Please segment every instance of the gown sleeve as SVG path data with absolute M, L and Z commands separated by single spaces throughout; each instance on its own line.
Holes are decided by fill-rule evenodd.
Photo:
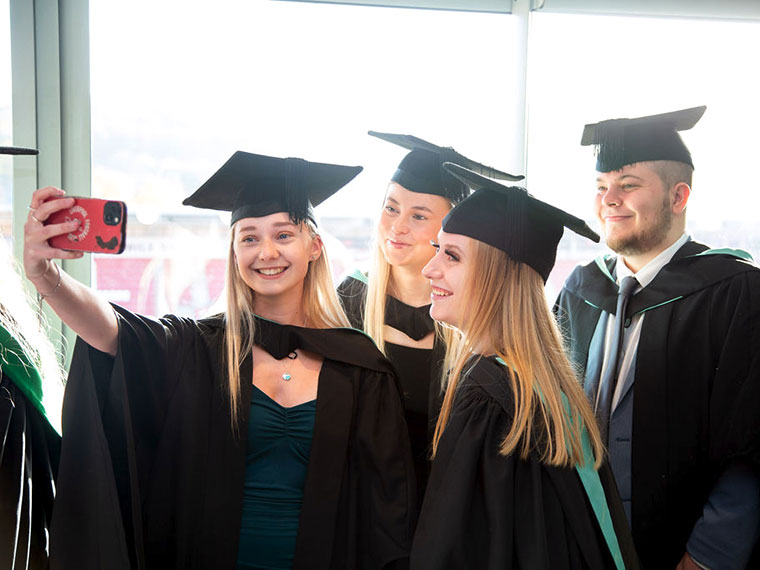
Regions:
M 760 271 L 751 271 L 731 280 L 715 295 L 711 311 L 713 320 L 722 320 L 720 326 L 709 323 L 715 334 L 711 340 L 717 345 L 714 377 L 710 405 L 710 459 L 723 470 L 735 459 L 746 461 L 752 465 L 756 473 L 760 473 L 760 415 L 757 408 L 760 398 Z
M 141 507 L 144 499 L 142 492 L 147 484 L 170 398 L 178 377 L 171 372 L 175 363 L 192 345 L 193 321 L 170 317 L 157 320 L 137 315 L 115 305 L 118 324 L 118 344 L 115 358 L 100 352 L 77 339 L 65 396 L 62 422 L 65 435 L 63 442 L 57 483 L 58 490 L 51 528 L 51 568 L 128 568 L 143 558 Z

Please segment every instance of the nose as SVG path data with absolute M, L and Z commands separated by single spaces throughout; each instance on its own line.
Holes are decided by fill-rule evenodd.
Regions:
M 425 278 L 430 280 L 434 279 L 439 278 L 441 274 L 440 271 L 438 262 L 439 256 L 437 252 L 428 262 L 422 269 L 422 274 Z
M 270 239 L 265 239 L 261 241 L 259 253 L 259 259 L 262 260 L 275 259 L 279 257 L 279 252 L 277 248 L 275 243 Z
M 621 199 L 620 194 L 616 188 L 611 185 L 601 196 L 601 201 L 604 206 L 619 206 L 621 203 Z
M 393 222 L 391 228 L 395 235 L 402 235 L 408 232 L 408 225 L 405 219 L 399 218 Z

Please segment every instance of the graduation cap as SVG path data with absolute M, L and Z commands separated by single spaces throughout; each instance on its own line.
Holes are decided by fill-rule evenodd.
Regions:
M 38 155 L 39 151 L 36 149 L 20 147 L 10 147 L 0 146 L 0 154 L 15 155 Z
M 231 224 L 245 217 L 261 217 L 280 212 L 288 212 L 295 223 L 308 219 L 316 223 L 313 208 L 334 194 L 363 170 L 361 166 L 347 166 L 312 162 L 299 158 L 280 158 L 238 151 L 194 193 L 183 201 L 184 205 L 232 212 Z
M 580 145 L 597 145 L 597 160 L 596 171 L 601 172 L 609 172 L 618 170 L 627 165 L 645 161 L 666 160 L 685 163 L 694 167 L 689 151 L 677 131 L 689 130 L 698 122 L 706 110 L 706 105 L 667 113 L 630 119 L 614 119 L 585 125 Z
M 369 131 L 368 134 L 410 150 L 399 165 L 391 180 L 411 191 L 442 196 L 458 204 L 468 193 L 467 186 L 441 168 L 443 163 L 450 162 L 461 165 L 486 177 L 514 181 L 521 180 L 525 176 L 516 176 L 476 162 L 460 154 L 450 147 L 442 147 L 411 135 L 384 133 Z
M 600 238 L 584 221 L 564 211 L 531 196 L 526 189 L 519 187 L 508 187 L 455 164 L 445 163 L 443 167 L 475 191 L 447 214 L 442 223 L 443 231 L 467 236 L 502 250 L 515 260 L 527 264 L 538 272 L 546 283 L 556 258 L 556 249 L 565 227 L 598 243 Z

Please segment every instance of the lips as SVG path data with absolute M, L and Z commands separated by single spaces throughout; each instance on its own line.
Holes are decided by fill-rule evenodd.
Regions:
M 400 249 L 409 245 L 409 244 L 402 242 L 396 241 L 389 238 L 386 241 L 390 246 L 395 248 Z
M 626 220 L 632 218 L 632 215 L 614 214 L 603 215 L 604 222 L 618 222 Z
M 254 269 L 255 272 L 264 277 L 270 278 L 279 276 L 287 270 L 287 267 L 272 267 L 270 268 L 262 268 Z
M 442 299 L 450 296 L 454 293 L 438 287 L 433 286 L 432 288 L 431 299 L 436 300 Z

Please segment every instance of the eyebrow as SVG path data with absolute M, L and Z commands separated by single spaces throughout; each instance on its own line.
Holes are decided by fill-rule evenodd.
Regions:
M 428 212 L 432 214 L 433 212 L 431 209 L 425 206 L 412 206 L 411 208 L 412 210 L 416 210 Z M 398 205 L 399 203 L 398 201 L 391 197 L 387 197 L 386 201 L 391 202 L 394 204 Z
M 446 244 L 442 243 L 438 246 L 445 251 L 451 251 L 458 254 L 463 255 L 463 250 L 459 247 L 455 245 L 451 244 Z
M 640 181 L 644 180 L 642 178 L 636 175 L 628 173 L 615 177 L 614 181 L 621 181 L 630 178 L 636 179 L 636 180 Z M 602 182 L 604 181 L 602 176 L 596 178 L 597 183 Z
M 293 223 L 289 221 L 287 222 L 276 222 L 272 225 L 276 228 L 287 227 L 291 227 L 295 228 L 297 226 Z M 258 230 L 257 226 L 253 225 L 242 227 L 238 230 L 239 232 L 256 231 Z

